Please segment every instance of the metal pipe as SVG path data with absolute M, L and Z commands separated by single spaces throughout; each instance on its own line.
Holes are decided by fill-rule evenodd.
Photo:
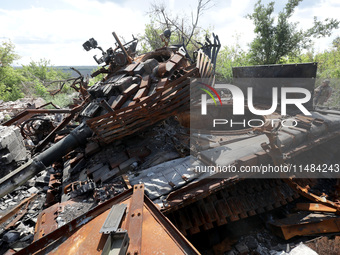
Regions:
M 118 37 L 115 32 L 112 32 L 113 35 L 116 41 L 121 49 L 123 53 L 126 57 L 129 64 L 133 63 L 132 62 L 132 59 L 131 58 L 126 51 L 124 47 L 120 41 Z
M 22 185 L 37 174 L 42 171 L 48 166 L 49 166 L 54 162 L 58 160 L 68 153 L 86 142 L 86 138 L 90 137 L 92 133 L 91 129 L 85 124 L 83 123 L 76 128 L 66 137 L 40 154 L 23 165 L 2 178 L 0 181 L 0 198 L 11 192 L 19 186 Z
M 79 146 L 86 143 L 86 139 L 92 135 L 92 131 L 91 130 L 86 124 L 82 123 L 82 124 L 73 130 L 72 130 L 70 134 L 40 154 L 35 158 L 37 161 L 41 161 L 45 166 L 49 166 L 54 162 L 62 157 Z
M 3 177 L 0 181 L 0 198 L 4 196 L 23 184 L 38 173 L 46 168 L 41 162 L 38 162 L 34 160 L 30 160 L 25 164 L 21 166 L 7 175 Z

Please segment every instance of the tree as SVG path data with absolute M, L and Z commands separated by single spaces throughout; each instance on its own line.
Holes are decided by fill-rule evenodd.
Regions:
M 219 81 L 227 82 L 228 83 L 232 83 L 233 77 L 232 73 L 232 69 L 233 67 L 250 65 L 249 64 L 249 55 L 246 51 L 242 49 L 238 42 L 239 40 L 238 35 L 237 37 L 237 41 L 235 45 L 229 46 L 224 46 L 223 49 L 219 52 L 217 60 L 216 69 L 216 79 Z
M 0 46 L 0 68 L 11 65 L 15 60 L 19 59 L 19 57 L 14 51 L 15 46 L 14 45 L 11 41 L 3 41 Z
M 54 85 L 53 81 L 60 80 L 64 80 L 70 78 L 70 74 L 64 72 L 60 69 L 58 69 L 52 66 L 49 60 L 42 59 L 37 62 L 32 61 L 27 65 L 23 65 L 21 69 L 17 70 L 19 71 L 23 78 L 23 82 L 22 83 L 27 93 L 32 93 L 39 96 L 46 96 L 48 93 L 47 87 L 51 90 L 59 89 L 56 87 L 51 87 L 50 84 Z
M 166 30 L 170 30 L 172 34 L 170 40 L 170 44 L 184 44 L 190 54 L 196 49 L 200 47 L 198 41 L 206 35 L 208 31 L 202 29 L 198 26 L 199 20 L 203 13 L 212 6 L 211 0 L 198 0 L 195 12 L 191 12 L 191 19 L 185 15 L 181 16 L 179 15 L 173 16 L 168 10 L 164 3 L 156 3 L 151 5 L 151 9 L 149 13 L 151 21 L 151 23 L 146 25 L 144 34 L 141 38 L 142 42 L 142 49 L 144 53 L 153 49 L 159 48 L 165 46 L 160 35 Z
M 15 70 L 11 65 L 16 60 L 20 57 L 14 52 L 15 46 L 11 41 L 3 41 L 0 45 L 0 99 L 7 101 L 11 100 L 15 100 L 25 95 L 21 91 L 21 87 L 16 85 L 21 83 L 21 77 Z
M 340 48 L 340 36 L 338 36 L 333 40 L 332 45 L 334 48 L 339 50 Z
M 0 44 L 0 99 L 6 101 L 13 101 L 23 97 L 26 95 L 31 96 L 35 95 L 44 97 L 49 95 L 47 88 L 49 85 L 49 89 L 56 89 L 52 87 L 55 83 L 50 85 L 53 81 L 66 79 L 70 77 L 70 74 L 66 73 L 59 69 L 52 67 L 49 60 L 41 60 L 37 62 L 31 61 L 29 65 L 25 65 L 21 68 L 14 68 L 11 66 L 15 60 L 21 58 L 14 51 L 15 47 L 14 44 L 9 41 L 5 41 Z M 69 85 L 64 87 L 64 91 L 68 89 Z
M 250 43 L 250 56 L 253 64 L 271 64 L 280 63 L 281 59 L 288 56 L 293 57 L 301 53 L 302 50 L 308 48 L 311 44 L 313 38 L 318 38 L 332 35 L 331 34 L 332 30 L 338 28 L 339 22 L 335 19 L 327 19 L 323 22 L 319 21 L 314 16 L 314 25 L 307 30 L 297 29 L 298 22 L 294 23 L 289 21 L 295 9 L 303 0 L 289 0 L 285 7 L 278 15 L 277 20 L 272 16 L 274 11 L 274 2 L 270 2 L 267 6 L 262 5 L 260 0 L 254 5 L 254 12 L 246 16 L 252 20 L 255 26 L 254 32 L 256 33 L 256 38 Z
M 35 62 L 36 61 L 32 61 L 27 65 L 23 65 L 23 67 L 21 70 L 22 75 L 28 79 L 29 80 L 37 80 L 45 85 L 46 85 L 50 82 L 55 80 L 66 79 L 70 77 L 70 74 L 68 73 L 63 72 L 61 69 L 57 69 L 51 65 L 50 61 L 45 59 L 40 59 L 39 61 Z
M 314 60 L 316 62 L 318 62 L 318 76 L 323 79 L 325 78 L 332 79 L 332 78 L 335 80 L 332 80 L 332 85 L 338 84 L 337 85 L 337 92 L 340 86 L 339 82 L 340 74 L 340 56 L 339 37 L 337 37 L 334 41 L 333 39 L 332 47 L 329 49 L 319 53 L 315 55 Z
M 143 53 L 148 52 L 155 49 L 160 48 L 164 46 L 164 42 L 162 42 L 162 40 L 160 36 L 164 31 L 164 29 L 162 29 L 162 26 L 158 26 L 154 20 L 152 20 L 152 15 L 150 14 L 151 23 L 145 25 L 144 34 L 141 38 L 141 42 L 142 50 Z

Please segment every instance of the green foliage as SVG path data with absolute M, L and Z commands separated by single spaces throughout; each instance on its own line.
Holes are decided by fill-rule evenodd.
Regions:
M 216 68 L 216 80 L 225 82 L 230 83 L 232 82 L 232 67 L 242 66 L 246 66 L 250 64 L 249 54 L 241 48 L 239 44 L 237 42 L 236 45 L 232 46 L 226 46 L 221 50 L 220 51 L 217 59 Z
M 0 46 L 0 59 L 1 63 L 0 68 L 0 99 L 6 101 L 14 101 L 25 96 L 39 96 L 44 98 L 49 95 L 48 90 L 59 89 L 54 85 L 58 83 L 53 83 L 50 85 L 52 81 L 59 80 L 63 80 L 69 78 L 71 74 L 65 73 L 59 69 L 53 67 L 48 60 L 43 59 L 37 62 L 31 61 L 29 65 L 25 65 L 21 68 L 13 68 L 11 64 L 20 57 L 14 52 L 14 45 L 10 42 L 3 42 Z M 69 84 L 66 84 L 63 89 L 63 92 L 68 92 L 70 88 Z
M 43 86 L 43 84 L 38 81 L 36 81 L 35 84 L 34 88 L 35 90 L 35 95 L 42 97 L 46 96 L 48 93 L 48 92 L 45 86 Z
M 10 41 L 3 41 L 0 45 L 0 68 L 2 67 L 11 65 L 15 60 L 19 59 L 19 57 L 14 51 L 15 47 L 14 44 Z
M 106 75 L 107 74 L 102 73 L 100 74 L 95 77 L 90 79 L 89 82 L 89 86 L 93 86 L 96 83 L 102 80 Z M 99 66 L 95 69 L 93 69 L 91 73 L 92 73 L 102 68 L 103 67 Z
M 302 50 L 310 47 L 312 37 L 318 38 L 328 36 L 330 36 L 332 30 L 338 28 L 339 21 L 332 19 L 327 19 L 323 22 L 319 21 L 314 16 L 314 26 L 304 31 L 297 28 L 298 23 L 289 22 L 294 10 L 302 0 L 289 0 L 284 9 L 279 14 L 276 21 L 272 15 L 274 11 L 274 2 L 270 2 L 267 6 L 262 5 L 260 0 L 254 5 L 254 12 L 246 16 L 254 22 L 256 36 L 250 45 L 250 52 L 251 62 L 254 64 L 270 64 L 281 63 L 283 58 L 287 57 L 290 58 L 300 55 Z
M 320 86 L 324 79 L 330 79 L 331 81 L 330 86 L 334 89 L 331 97 L 325 105 L 339 108 L 340 104 L 340 56 L 339 37 L 333 40 L 332 47 L 322 52 L 315 53 L 313 47 L 307 52 L 299 55 L 292 58 L 282 58 L 282 63 L 288 63 L 286 64 L 295 63 L 318 62 L 316 85 L 316 87 Z
M 326 78 L 331 80 L 331 87 L 333 88 L 333 92 L 331 97 L 326 104 L 328 106 L 340 108 L 340 57 L 339 36 L 333 42 L 333 47 L 323 52 L 316 54 L 313 61 L 318 62 L 318 76 L 318 80 L 317 85 L 320 85 L 322 80 Z
M 162 27 L 158 27 L 155 22 L 150 15 L 150 20 L 151 20 L 150 24 L 146 24 L 145 26 L 144 33 L 141 37 L 140 35 L 141 47 L 142 47 L 141 52 L 144 53 L 151 51 L 158 48 L 160 48 L 165 45 L 162 41 L 160 36 L 163 32 Z
M 24 93 L 21 92 L 21 86 L 22 78 L 14 69 L 11 65 L 16 60 L 20 58 L 14 51 L 15 46 L 9 41 L 7 42 L 2 42 L 0 45 L 0 99 L 6 101 L 15 100 L 24 96 Z
M 76 96 L 70 93 L 59 93 L 53 96 L 52 96 L 48 94 L 44 96 L 44 100 L 47 102 L 53 102 L 55 105 L 60 107 L 61 108 L 66 108 L 71 104 L 73 103 L 73 98 Z M 55 107 L 49 106 L 51 107 L 46 107 L 52 109 Z
M 211 28 L 203 29 L 198 26 L 199 20 L 204 11 L 211 7 L 211 0 L 198 0 L 197 3 L 196 10 L 191 12 L 191 17 L 187 16 L 186 14 L 173 16 L 175 15 L 169 11 L 164 3 L 156 2 L 151 5 L 151 10 L 149 14 L 150 23 L 145 25 L 144 33 L 140 38 L 142 48 L 140 53 L 145 53 L 165 46 L 165 42 L 168 41 L 168 45 L 184 45 L 189 55 L 192 56 L 194 51 L 201 47 L 200 42 L 204 41 L 204 37 L 206 36 L 210 37 L 210 32 Z M 169 41 L 162 35 L 165 30 L 171 30 L 171 36 Z
M 331 49 L 333 50 L 326 51 L 322 53 L 316 54 L 315 58 L 315 62 L 318 62 L 318 73 L 320 78 L 340 78 L 340 50 L 338 49 L 339 50 Z
M 333 40 L 332 45 L 335 49 L 336 49 L 340 50 L 340 37 L 338 36 Z
M 28 79 L 29 80 L 38 80 L 43 83 L 45 83 L 56 80 L 66 79 L 70 77 L 70 74 L 65 73 L 61 70 L 53 67 L 50 62 L 51 61 L 44 59 L 42 59 L 37 62 L 31 61 L 29 65 L 24 65 L 22 69 L 21 68 L 22 75 Z
M 340 48 L 337 43 L 338 43 L 339 37 L 337 37 L 333 42 L 331 47 L 329 49 L 322 52 L 315 53 L 314 49 L 312 47 L 309 51 L 290 58 L 289 57 L 281 59 L 281 62 L 285 64 L 298 63 L 317 62 L 318 64 L 317 74 L 317 78 L 324 79 L 340 79 Z
M 50 83 L 53 81 L 66 79 L 70 77 L 70 73 L 66 73 L 59 69 L 51 66 L 50 61 L 45 59 L 41 59 L 41 60 L 37 62 L 32 61 L 27 65 L 23 65 L 22 69 L 18 69 L 24 80 L 25 91 L 34 95 L 39 96 L 45 98 L 48 94 L 48 90 L 52 90 L 59 89 L 59 88 L 55 86 L 59 83 Z M 67 91 L 70 87 L 66 85 L 63 89 Z
M 0 84 L 0 99 L 4 101 L 14 101 L 20 98 L 24 97 L 25 94 L 22 92 L 21 92 L 20 88 L 16 87 L 10 88 L 5 85 L 1 83 Z
M 139 37 L 141 42 L 141 48 L 140 53 L 145 53 L 165 46 L 165 42 L 162 41 L 161 36 L 166 29 L 166 26 L 158 24 L 152 20 L 150 23 L 145 25 L 144 33 L 145 34 Z M 204 42 L 206 35 L 209 39 L 211 36 L 211 28 L 203 29 L 197 28 L 194 33 L 190 42 L 186 45 L 186 49 L 190 57 L 192 57 L 194 51 L 201 47 L 197 42 Z M 182 45 L 185 41 L 180 31 L 174 31 L 171 35 L 169 45 Z

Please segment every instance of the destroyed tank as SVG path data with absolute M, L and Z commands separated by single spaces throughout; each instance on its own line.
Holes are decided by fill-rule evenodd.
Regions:
M 267 179 L 249 172 L 244 173 L 236 172 L 226 175 L 219 171 L 201 170 L 211 166 L 230 166 L 238 170 L 244 167 L 270 165 L 279 167 L 295 164 L 313 163 L 317 165 L 323 163 L 338 164 L 340 139 L 340 112 L 336 110 L 316 109 L 310 100 L 303 105 L 312 115 L 304 116 L 296 107 L 287 108 L 287 114 L 281 115 L 280 107 L 270 114 L 259 117 L 255 115 L 245 106 L 245 125 L 209 127 L 202 125 L 214 119 L 229 120 L 234 117 L 232 104 L 235 99 L 225 88 L 224 84 L 215 84 L 214 72 L 219 46 L 218 38 L 214 36 L 214 43 L 206 43 L 202 49 L 197 51 L 196 57 L 189 57 L 184 47 L 166 47 L 135 57 L 135 40 L 124 46 L 114 34 L 118 47 L 104 52 L 93 38 L 83 45 L 86 50 L 98 48 L 102 51 L 102 58 L 94 57 L 98 64 L 103 63 L 108 67 L 99 69 L 93 76 L 103 73 L 107 74 L 103 80 L 90 87 L 83 84 L 78 88 L 83 100 L 72 113 L 81 124 L 65 138 L 36 156 L 25 165 L 0 180 L 1 197 L 9 192 L 61 157 L 85 144 L 84 160 L 78 160 L 73 154 L 74 164 L 67 160 L 64 169 L 62 203 L 81 193 L 85 181 L 91 180 L 98 185 L 107 185 L 117 182 L 117 178 L 128 187 L 142 185 L 146 194 L 184 235 L 189 237 L 252 216 L 280 207 L 302 196 L 330 207 L 339 213 L 339 205 L 331 201 L 332 196 L 322 197 L 316 191 L 321 184 L 318 178 L 333 177 L 323 173 L 312 177 L 295 172 L 272 175 Z M 234 83 L 245 95 L 252 86 L 255 108 L 263 110 L 271 108 L 273 87 L 301 87 L 313 94 L 317 67 L 316 62 L 307 64 L 275 65 L 233 68 Z M 29 247 L 30 251 L 38 251 L 48 242 L 51 249 L 56 248 L 49 242 L 62 236 L 62 230 L 85 226 L 94 216 L 90 212 L 59 228 L 57 223 L 47 230 L 43 223 L 43 214 L 39 215 L 34 243 Z M 218 100 L 207 100 L 207 111 L 213 114 L 201 117 L 200 88 L 208 89 L 217 95 L 226 94 Z M 100 210 L 108 209 L 111 202 L 121 199 L 116 193 Z M 251 126 L 248 121 L 255 118 L 265 125 Z M 266 125 L 271 119 L 280 120 L 274 125 Z M 57 216 L 59 203 L 55 205 L 53 217 Z M 297 125 L 285 126 L 287 119 Z M 332 179 L 328 188 L 335 185 Z M 243 119 L 234 121 L 243 124 Z M 301 99 L 297 93 L 292 96 Z M 6 123 L 12 125 L 17 120 Z M 86 247 L 85 241 L 79 245 Z
M 21 123 L 23 119 L 34 113 L 71 113 L 70 117 L 79 114 L 78 120 L 81 124 L 76 128 L 65 138 L 38 155 L 0 180 L 0 197 L 4 196 L 68 153 L 81 145 L 85 144 L 88 138 L 94 134 L 97 141 L 107 144 L 132 134 L 169 117 L 189 109 L 189 92 L 190 78 L 202 76 L 209 78 L 214 75 L 214 64 L 220 45 L 217 36 L 214 36 L 214 43 L 206 43 L 198 54 L 201 62 L 196 65 L 186 51 L 184 45 L 164 47 L 142 55 L 134 57 L 138 40 L 134 38 L 133 40 L 123 45 L 115 33 L 113 33 L 117 45 L 115 49 L 109 48 L 105 53 L 93 37 L 83 44 L 84 50 L 100 49 L 102 53 L 101 58 L 93 57 L 99 65 L 104 63 L 107 68 L 103 67 L 93 73 L 92 78 L 102 73 L 106 74 L 105 78 L 101 81 L 88 88 L 83 76 L 79 78 L 79 88 L 75 88 L 81 93 L 82 103 L 70 110 L 27 110 L 2 125 L 6 126 Z M 39 152 L 50 140 L 55 132 L 63 128 L 72 118 L 68 119 L 62 123 L 34 149 L 35 153 Z M 200 73 L 204 67 L 204 73 Z

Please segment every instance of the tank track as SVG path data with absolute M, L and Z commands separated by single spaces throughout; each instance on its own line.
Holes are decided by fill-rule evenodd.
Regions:
M 173 211 L 169 210 L 164 213 L 184 235 L 193 235 L 228 223 L 273 210 L 274 209 L 283 206 L 299 197 L 298 193 L 292 189 L 281 179 L 245 179 L 223 188 L 211 194 L 192 203 Z M 299 180 L 306 185 L 312 184 L 313 180 Z

